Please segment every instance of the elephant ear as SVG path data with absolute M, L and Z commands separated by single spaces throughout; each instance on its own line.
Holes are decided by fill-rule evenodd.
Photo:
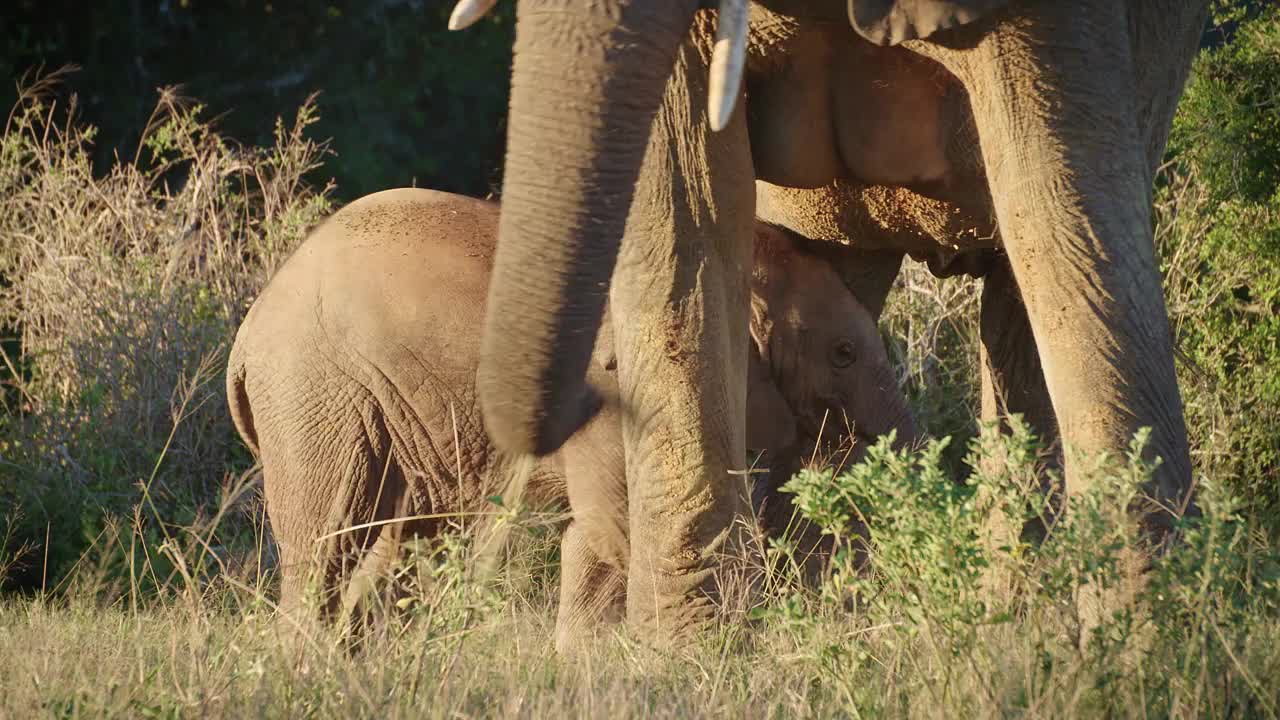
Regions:
M 926 38 L 939 31 L 967 24 L 1007 4 L 1009 0 L 847 0 L 849 20 L 855 30 L 867 40 L 878 45 L 896 45 L 907 40 Z
M 778 451 L 790 448 L 797 440 L 797 424 L 796 420 L 753 342 L 749 352 L 747 400 L 747 445 L 749 449 Z
M 797 252 L 791 235 L 781 228 L 758 222 L 754 231 L 754 266 L 750 307 L 747 409 L 747 444 L 750 449 L 777 451 L 788 449 L 797 441 L 798 422 L 772 374 L 768 359 L 775 326 L 770 312 L 783 312 L 790 283 L 789 267 Z

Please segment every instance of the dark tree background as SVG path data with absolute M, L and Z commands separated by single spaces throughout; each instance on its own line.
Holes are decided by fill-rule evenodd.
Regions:
M 338 199 L 347 200 L 381 189 L 412 184 L 479 196 L 496 189 L 500 181 L 515 0 L 503 0 L 487 19 L 467 31 L 452 34 L 445 25 L 454 0 L 103 0 L 87 3 L 58 0 L 4 0 L 0 15 L 0 74 L 9 79 L 0 89 L 0 107 L 11 108 L 16 80 L 41 65 L 48 71 L 72 62 L 82 68 L 67 84 L 78 94 L 84 119 L 100 128 L 98 159 L 108 161 L 114 151 L 130 155 L 162 86 L 181 85 L 186 95 L 205 104 L 227 134 L 245 143 L 267 143 L 276 116 L 290 116 L 310 93 L 319 92 L 320 122 L 314 131 L 319 138 L 331 138 L 334 152 L 317 181 L 336 179 Z M 1205 36 L 1205 46 L 1223 43 L 1241 16 L 1255 13 L 1272 0 L 1214 0 L 1218 21 Z
M 108 160 L 114 150 L 129 155 L 156 101 L 158 87 L 181 84 L 184 95 L 204 103 L 225 133 L 245 143 L 268 143 L 276 115 L 290 116 L 311 92 L 319 92 L 320 123 L 313 129 L 317 138 L 332 138 L 333 155 L 319 180 L 336 179 L 338 198 L 349 199 L 381 189 L 412 184 L 476 195 L 488 193 L 500 180 L 513 25 L 513 2 L 503 2 L 487 20 L 464 32 L 448 32 L 445 24 L 453 3 L 442 0 L 221 0 L 103 0 L 87 3 L 58 0 L 6 0 L 0 14 L 0 102 L 7 113 L 15 97 L 14 81 L 42 65 L 48 71 L 70 62 L 82 67 L 66 84 L 78 95 L 83 119 L 99 127 L 98 159 Z

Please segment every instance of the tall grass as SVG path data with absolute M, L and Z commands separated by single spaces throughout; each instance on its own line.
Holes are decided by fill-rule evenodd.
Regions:
M 133 158 L 120 158 L 103 174 L 96 173 L 90 157 L 94 130 L 76 122 L 75 97 L 58 99 L 56 74 L 26 89 L 8 118 L 0 150 L 0 323 L 11 336 L 0 359 L 6 411 L 0 416 L 0 515 L 26 526 L 21 534 L 41 541 L 40 564 L 22 563 L 14 580 L 25 587 L 57 579 L 116 518 L 128 516 L 143 494 L 173 522 L 190 522 L 216 500 L 227 480 L 252 464 L 235 439 L 222 394 L 224 359 L 241 316 L 268 276 L 329 207 L 326 190 L 316 191 L 302 182 L 302 175 L 317 166 L 326 149 L 304 135 L 315 116 L 312 105 L 302 106 L 292 124 L 277 123 L 273 148 L 242 148 L 217 134 L 213 124 L 202 120 L 203 108 L 164 90 Z
M 651 648 L 622 633 L 608 634 L 569 661 L 552 652 L 556 524 L 541 516 L 509 513 L 498 528 L 410 548 L 386 581 L 400 585 L 398 601 L 375 605 L 375 622 L 353 649 L 338 628 L 284 621 L 275 612 L 271 583 L 258 567 L 222 566 L 216 521 L 184 530 L 212 542 L 169 541 L 137 564 L 133 589 L 117 594 L 82 591 L 0 602 L 0 716 L 435 717 L 479 716 L 700 717 L 928 717 L 1274 717 L 1280 704 L 1280 566 L 1275 555 L 1250 534 L 1231 497 L 1206 486 L 1204 517 L 1182 522 L 1183 542 L 1157 560 L 1146 589 L 1099 623 L 1085 623 L 1072 599 L 1091 588 L 1120 586 L 1125 553 L 1139 540 L 1123 509 L 1151 470 L 1139 453 L 1098 463 L 1092 492 L 1072 500 L 1074 512 L 1037 547 L 1021 544 L 993 548 L 982 533 L 993 508 L 1032 516 L 1041 511 L 1036 443 L 1025 431 L 1006 436 L 987 431 L 971 444 L 971 466 L 997 469 L 958 486 L 951 480 L 937 442 L 917 453 L 893 451 L 886 441 L 846 475 L 806 470 L 791 483 L 801 507 L 836 537 L 839 549 L 831 572 L 819 587 L 805 586 L 778 561 L 761 566 L 760 597 L 747 613 L 731 612 L 706 636 L 672 649 Z M 141 578 L 178 568 L 172 594 L 148 593 Z M 867 536 L 847 533 L 850 514 L 866 520 Z M 1011 580 L 997 592 L 986 579 L 994 567 Z M 871 559 L 870 571 L 856 567 L 855 549 Z M 782 539 L 771 545 L 772 561 L 788 551 Z M 123 532 L 112 543 L 142 542 Z

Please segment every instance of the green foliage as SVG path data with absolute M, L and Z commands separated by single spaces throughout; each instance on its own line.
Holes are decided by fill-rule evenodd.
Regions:
M 1239 501 L 1223 487 L 1204 487 L 1202 516 L 1178 520 L 1182 540 L 1157 557 L 1146 587 L 1136 591 L 1128 569 L 1146 546 L 1130 513 L 1157 464 L 1143 459 L 1148 433 L 1139 433 L 1125 458 L 1085 458 L 1087 487 L 1069 496 L 1041 490 L 1041 446 L 1015 417 L 1010 435 L 988 426 L 970 444 L 967 462 L 974 470 L 962 486 L 950 482 L 943 457 L 944 441 L 935 441 L 919 451 L 894 451 L 887 440 L 876 445 L 862 463 L 843 473 L 804 471 L 786 485 L 800 513 L 834 538 L 836 548 L 820 595 L 804 604 L 796 595 L 781 598 L 755 616 L 793 628 L 855 603 L 861 625 L 882 630 L 838 661 L 842 674 L 908 673 L 913 696 L 960 708 L 977 696 L 999 701 L 1005 712 L 1030 712 L 1036 707 L 1118 708 L 1142 707 L 1162 716 L 1193 701 L 1224 710 L 1275 706 L 1275 689 L 1239 660 L 1253 647 L 1249 633 L 1280 611 L 1280 555 L 1262 543 L 1239 510 Z M 859 704 L 911 714 L 912 707 L 899 707 L 872 692 L 857 697 Z M 1000 640 L 1008 633 L 1033 653 L 1013 662 Z M 1010 535 L 1001 528 L 1039 523 L 1042 535 Z M 1059 683 L 1075 684 L 1074 698 L 1058 694 Z M 974 674 L 987 678 L 974 689 Z
M 1179 673 L 1185 676 L 1217 672 L 1216 668 L 1231 665 L 1248 644 L 1250 629 L 1256 617 L 1276 617 L 1280 609 L 1280 559 L 1273 548 L 1260 554 L 1256 549 L 1267 540 L 1255 536 L 1256 530 L 1242 513 L 1240 499 L 1211 481 L 1201 485 L 1200 501 L 1205 513 L 1203 520 L 1183 522 L 1182 543 L 1158 565 L 1149 589 L 1152 603 L 1159 613 L 1153 622 L 1163 644 L 1177 651 L 1176 660 Z M 1245 676 L 1250 692 L 1263 693 L 1267 679 Z
M 1171 317 L 1184 360 L 1180 375 L 1198 474 L 1229 485 L 1244 499 L 1244 512 L 1272 523 L 1280 514 L 1280 7 L 1273 5 L 1237 26 L 1232 42 L 1198 57 L 1172 129 L 1168 161 L 1156 197 L 1157 238 Z
M 986 612 L 978 596 L 967 591 L 976 586 L 986 562 L 978 552 L 978 525 L 973 521 L 976 500 L 972 488 L 954 483 L 941 460 L 949 439 L 930 441 L 920 452 L 893 451 L 890 438 L 884 438 L 870 449 L 865 460 L 837 477 L 830 471 L 803 471 L 782 488 L 795 494 L 795 503 L 800 512 L 838 541 L 831 580 L 836 597 L 849 590 L 867 612 L 908 619 L 894 625 L 910 638 L 921 628 L 922 608 L 938 608 L 937 627 L 949 638 L 974 631 Z M 855 565 L 865 556 L 880 572 L 891 574 L 878 577 L 862 576 Z M 847 537 L 855 519 L 869 530 L 870 538 Z
M 978 324 L 982 281 L 964 275 L 948 278 L 937 278 L 921 263 L 907 262 L 900 273 L 881 320 L 882 332 L 891 356 L 901 375 L 900 380 L 911 406 L 918 426 L 924 434 L 935 437 L 952 437 L 959 441 L 943 449 L 953 471 L 960 471 L 966 440 L 976 434 L 979 411 Z
M 1196 167 L 1213 203 L 1231 200 L 1247 203 L 1264 203 L 1271 199 L 1280 183 L 1280 28 L 1280 6 L 1272 5 L 1258 17 L 1239 26 L 1232 41 L 1219 48 L 1207 51 L 1197 60 L 1170 137 L 1169 151 L 1178 161 Z

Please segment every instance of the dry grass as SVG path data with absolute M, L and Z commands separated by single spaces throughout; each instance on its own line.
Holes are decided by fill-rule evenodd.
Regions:
M 18 337 L 0 347 L 5 410 L 0 419 L 0 515 L 24 514 L 27 536 L 52 535 L 43 560 L 56 578 L 105 527 L 100 517 L 130 514 L 146 483 L 151 501 L 164 509 L 168 521 L 191 521 L 215 499 L 229 477 L 250 465 L 234 434 L 223 397 L 221 374 L 238 321 L 265 280 L 312 225 L 330 209 L 325 192 L 314 192 L 301 178 L 318 163 L 325 149 L 303 134 L 315 117 L 311 105 L 301 108 L 293 125 L 278 124 L 274 148 L 238 148 L 200 118 L 201 108 L 163 91 L 135 158 L 118 160 L 104 173 L 94 171 L 89 150 L 94 131 L 76 122 L 74 99 L 57 98 L 57 74 L 27 89 L 7 120 L 0 153 L 0 325 Z M 30 586 L 36 577 L 29 564 L 20 581 Z

